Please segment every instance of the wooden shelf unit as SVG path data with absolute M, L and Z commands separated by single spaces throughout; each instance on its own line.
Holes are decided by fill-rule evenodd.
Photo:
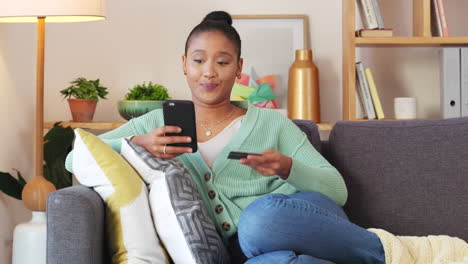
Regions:
M 468 37 L 431 37 L 431 23 L 430 0 L 413 0 L 413 36 L 409 37 L 355 37 L 356 0 L 342 0 L 342 20 L 343 62 L 342 66 L 343 82 L 343 120 L 356 120 L 356 79 L 355 74 L 356 48 L 361 47 L 401 47 L 405 46 L 412 47 L 425 47 L 447 45 L 468 45 Z
M 47 129 L 51 129 L 54 125 L 56 123 L 60 122 L 63 127 L 80 128 L 96 130 L 111 130 L 119 127 L 124 124 L 126 123 L 124 122 L 70 122 L 68 121 L 64 122 L 58 121 L 54 121 L 56 122 L 45 122 L 44 124 L 44 128 Z M 320 131 L 329 131 L 333 128 L 334 124 L 335 123 L 319 123 L 318 126 Z

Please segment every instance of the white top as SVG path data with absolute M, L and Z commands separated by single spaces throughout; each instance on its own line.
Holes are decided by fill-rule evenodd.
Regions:
M 218 155 L 240 128 L 242 120 L 245 115 L 242 115 L 235 119 L 218 134 L 209 140 L 202 143 L 198 143 L 198 150 L 201 156 L 209 167 L 212 168 L 214 161 Z

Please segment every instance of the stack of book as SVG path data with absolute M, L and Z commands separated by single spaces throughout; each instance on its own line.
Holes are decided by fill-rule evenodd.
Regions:
M 431 27 L 432 35 L 434 36 L 447 37 L 449 36 L 448 27 L 445 9 L 443 0 L 431 0 Z
M 369 119 L 384 119 L 384 114 L 380 99 L 378 93 L 376 85 L 372 72 L 370 68 L 364 68 L 363 64 L 359 61 L 360 62 L 356 62 L 356 67 L 357 83 L 356 88 L 360 104 L 365 116 Z
M 378 0 L 356 0 L 358 8 L 360 12 L 364 28 L 356 31 L 356 37 L 389 37 L 393 36 L 393 29 L 385 29 L 384 23 Z

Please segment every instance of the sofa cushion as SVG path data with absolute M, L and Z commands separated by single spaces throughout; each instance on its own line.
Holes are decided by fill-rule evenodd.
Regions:
M 218 264 L 229 263 L 229 255 L 213 223 L 206 212 L 205 207 L 190 174 L 183 164 L 176 159 L 161 159 L 153 156 L 142 147 L 132 142 L 123 142 L 121 153 L 140 175 L 149 186 L 150 192 L 150 205 L 155 225 L 160 238 L 175 263 L 188 264 Z
M 96 136 L 81 129 L 75 129 L 76 136 L 74 145 L 73 168 L 74 173 L 79 182 L 88 187 L 92 187 L 106 203 L 105 226 L 108 246 L 113 263 L 127 263 L 131 264 L 144 263 L 170 263 L 159 243 L 152 220 L 148 200 L 148 192 L 146 186 L 139 176 L 127 162 L 124 158 Z
M 468 241 L 468 179 L 468 117 L 442 120 L 386 121 L 354 122 L 346 121 L 336 123 L 329 138 L 327 158 L 342 174 L 348 187 L 349 197 L 345 209 L 351 221 L 365 228 L 371 227 L 384 229 L 398 235 L 437 235 L 441 234 L 459 237 Z

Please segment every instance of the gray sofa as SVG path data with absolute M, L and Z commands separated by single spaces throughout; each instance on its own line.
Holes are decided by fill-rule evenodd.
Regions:
M 349 122 L 338 122 L 332 130 L 328 141 L 320 142 L 317 126 L 311 122 L 295 120 L 296 124 L 305 131 L 313 144 L 342 174 L 348 187 L 349 197 L 345 209 L 351 220 L 362 227 L 382 228 L 399 235 L 413 235 L 446 234 L 468 240 L 468 117 L 462 118 L 439 120 Z M 103 203 L 99 196 L 91 189 L 79 185 L 57 191 L 49 195 L 47 202 L 47 264 L 107 263 L 103 231 L 104 216 Z

